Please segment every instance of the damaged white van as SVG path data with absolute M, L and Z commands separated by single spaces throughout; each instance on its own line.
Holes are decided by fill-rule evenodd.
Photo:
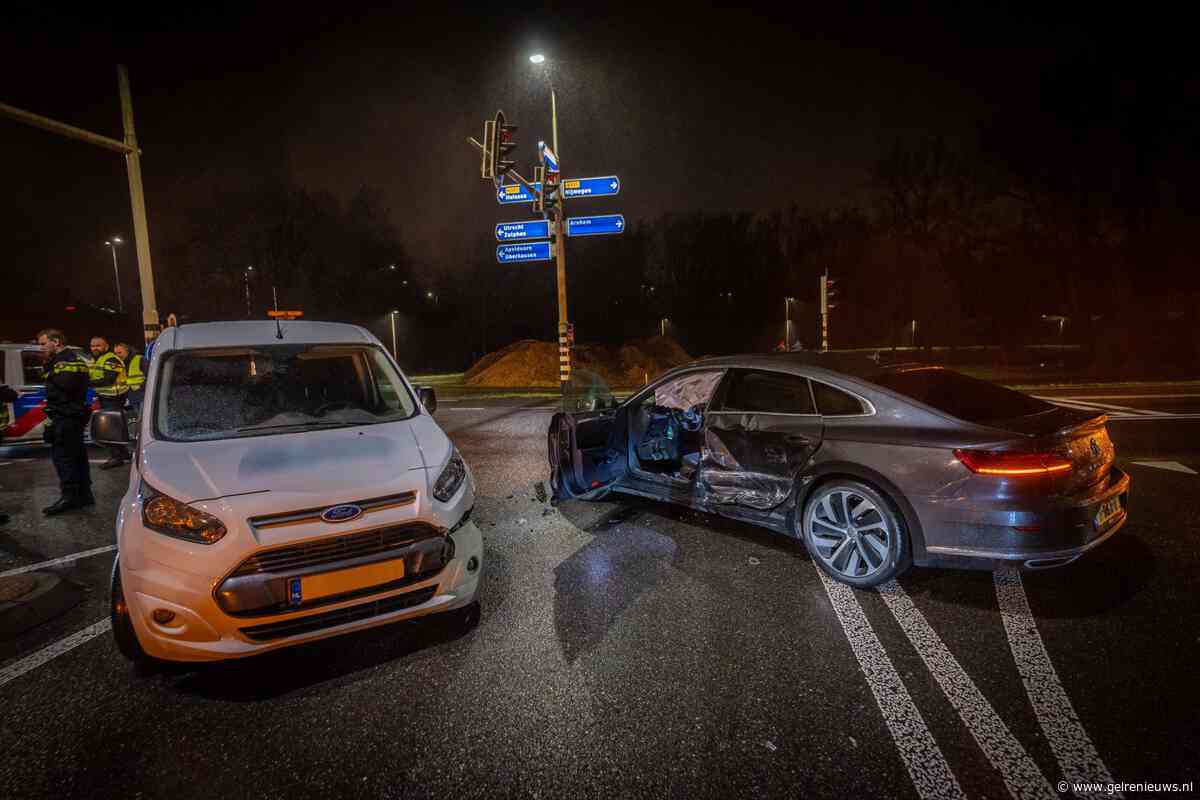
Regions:
M 118 554 L 112 571 L 111 614 L 114 639 L 123 654 L 133 660 L 207 661 L 234 658 L 436 612 L 450 612 L 467 627 L 478 619 L 477 591 L 483 559 L 481 534 L 470 518 L 475 495 L 470 469 L 431 415 L 437 404 L 431 388 L 415 391 L 377 339 L 358 326 L 317 322 L 249 321 L 186 325 L 167 329 L 157 341 L 147 379 L 145 403 L 131 446 L 135 449 L 130 484 L 116 518 Z M 114 444 L 130 439 L 121 412 L 95 413 L 91 430 L 95 441 Z

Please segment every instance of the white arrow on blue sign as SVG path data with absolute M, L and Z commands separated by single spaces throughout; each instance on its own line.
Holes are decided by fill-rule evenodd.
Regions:
M 545 220 L 535 220 L 533 221 L 497 224 L 495 228 L 496 239 L 501 242 L 523 240 L 549 238 L 549 222 Z
M 618 176 L 604 176 L 600 177 L 570 179 L 562 181 L 562 193 L 565 198 L 614 195 L 618 194 L 620 190 L 620 182 Z
M 533 194 L 528 191 L 525 187 L 519 184 L 513 184 L 500 187 L 497 192 L 497 199 L 500 204 L 504 204 L 520 202 L 531 202 L 535 199 Z M 540 182 L 531 184 L 540 191 Z
M 626 222 L 622 214 L 567 218 L 567 236 L 584 236 L 622 233 Z
M 501 245 L 497 247 L 497 259 L 499 263 L 538 261 L 547 261 L 551 259 L 551 247 L 549 242 L 529 242 L 531 243 Z

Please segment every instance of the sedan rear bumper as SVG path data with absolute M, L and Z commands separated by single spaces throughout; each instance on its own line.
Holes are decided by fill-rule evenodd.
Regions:
M 1047 505 L 1017 508 L 955 508 L 951 519 L 937 520 L 938 543 L 927 542 L 928 564 L 974 562 L 974 566 L 1017 562 L 1027 569 L 1044 569 L 1068 564 L 1111 538 L 1123 527 L 1128 518 L 1129 476 L 1114 467 L 1105 483 L 1085 496 L 1074 498 L 1061 498 Z M 1098 515 L 1108 502 L 1119 502 L 1119 511 L 1097 524 Z M 943 509 L 933 508 L 935 514 Z

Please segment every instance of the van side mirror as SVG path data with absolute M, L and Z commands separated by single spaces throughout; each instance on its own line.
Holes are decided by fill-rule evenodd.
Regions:
M 115 410 L 93 412 L 90 424 L 90 438 L 95 443 L 109 445 L 120 445 L 129 444 L 130 440 L 128 426 L 124 412 Z
M 437 401 L 436 394 L 432 386 L 420 386 L 418 389 L 418 397 L 421 403 L 430 414 L 436 413 L 437 408 Z

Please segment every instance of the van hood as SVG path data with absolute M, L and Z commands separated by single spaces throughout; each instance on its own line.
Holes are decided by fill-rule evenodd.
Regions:
M 367 498 L 377 489 L 386 494 L 407 471 L 439 468 L 448 460 L 451 446 L 445 434 L 429 416 L 423 414 L 408 420 L 382 424 L 197 442 L 148 441 L 140 451 L 139 470 L 145 481 L 157 490 L 186 503 L 248 493 L 270 491 L 319 494 L 349 492 Z

